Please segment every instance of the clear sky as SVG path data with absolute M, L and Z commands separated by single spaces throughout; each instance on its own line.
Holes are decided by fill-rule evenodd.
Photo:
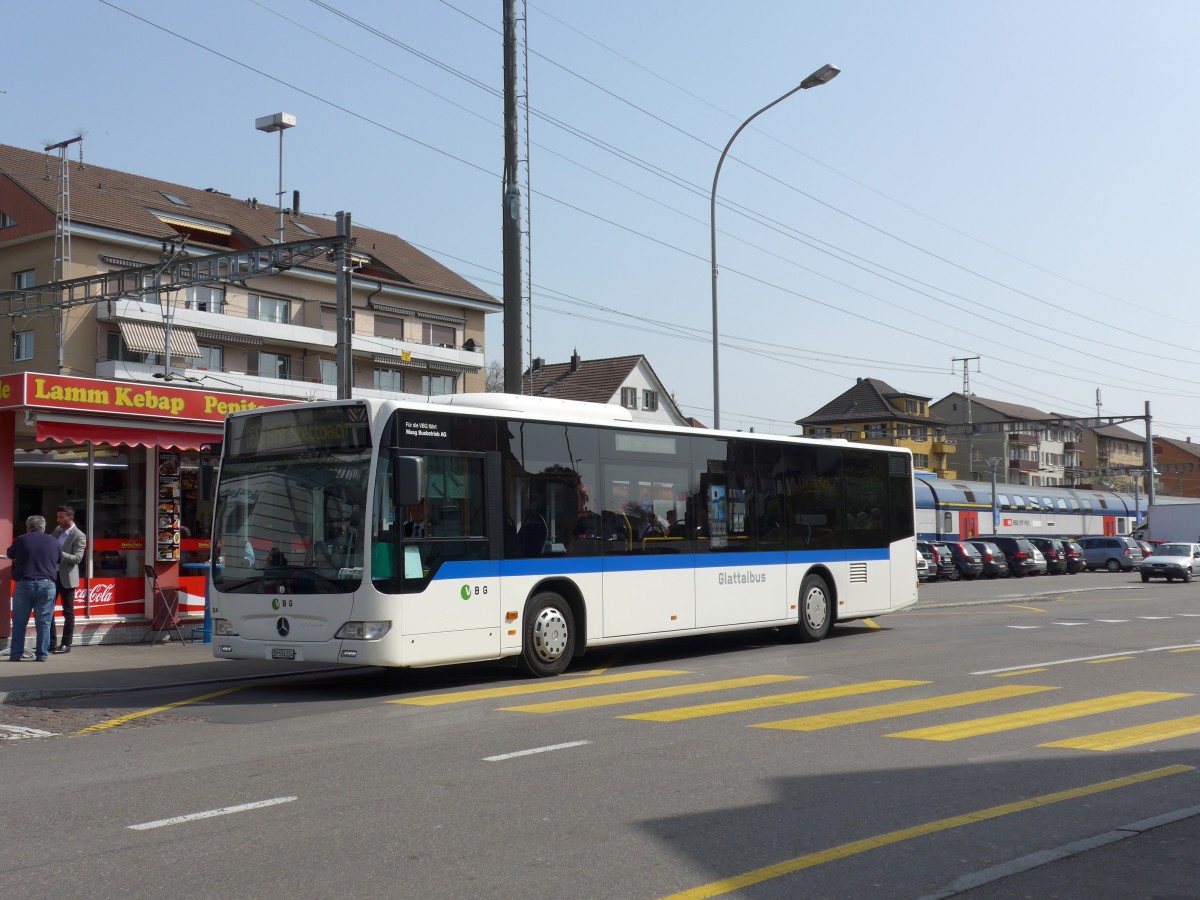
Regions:
M 1200 80 L 1200 4 L 1187 0 L 1134 4 L 1095 0 L 977 2 L 621 0 L 529 0 L 528 11 L 533 304 L 523 326 L 524 352 L 551 362 L 643 353 L 684 412 L 711 425 L 713 404 L 709 197 L 719 152 L 741 122 L 827 62 L 843 73 L 827 86 L 796 94 L 760 116 L 734 143 L 719 179 L 718 236 L 722 427 L 783 433 L 864 376 L 936 400 L 963 387 L 961 358 L 970 357 L 970 387 L 977 395 L 1071 415 L 1103 415 L 1141 415 L 1150 401 L 1157 434 L 1200 439 L 1200 305 L 1194 299 L 1200 193 L 1195 92 Z M 254 130 L 254 118 L 283 110 L 299 118 L 284 140 L 284 186 L 311 213 L 352 212 L 355 222 L 399 234 L 497 297 L 501 296 L 502 0 L 70 0 L 41 4 L 5 2 L 6 66 L 0 77 L 0 141 L 34 150 L 84 132 L 83 161 L 273 203 L 278 180 L 278 140 Z M 487 358 L 504 359 L 500 314 L 488 320 Z

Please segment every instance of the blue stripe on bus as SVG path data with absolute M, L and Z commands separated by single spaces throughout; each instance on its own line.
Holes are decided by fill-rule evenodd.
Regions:
M 438 570 L 434 581 L 510 576 L 575 575 L 648 571 L 666 571 L 674 569 L 706 569 L 789 564 L 793 565 L 877 561 L 889 560 L 888 547 L 852 550 L 774 551 L 689 554 L 638 554 L 583 557 L 545 557 L 501 561 L 487 560 L 470 560 L 446 562 Z

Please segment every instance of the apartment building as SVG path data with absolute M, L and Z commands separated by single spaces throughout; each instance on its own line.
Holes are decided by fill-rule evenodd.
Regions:
M 955 478 L 956 474 L 950 462 L 956 443 L 945 436 L 945 423 L 931 411 L 928 397 L 897 390 L 885 382 L 872 378 L 858 378 L 856 384 L 808 416 L 794 422 L 803 427 L 803 436 L 815 438 L 835 438 L 909 448 L 913 454 L 914 471 L 929 473 L 941 478 Z
M 144 566 L 153 566 L 163 584 L 181 589 L 185 611 L 203 608 L 203 565 L 208 556 L 215 455 L 226 411 L 249 407 L 337 396 L 335 262 L 324 253 L 260 275 L 250 264 L 256 250 L 281 245 L 276 205 L 76 162 L 61 163 L 60 157 L 0 144 L 0 371 L 0 510 L 0 542 L 11 539 L 12 523 L 37 512 L 52 521 L 56 505 L 71 504 L 90 539 L 77 605 L 93 623 L 92 640 L 111 626 L 146 620 L 153 612 Z M 351 378 L 354 396 L 418 397 L 485 389 L 484 319 L 502 308 L 499 301 L 392 233 L 354 226 L 350 252 Z M 76 294 L 44 288 L 48 284 L 203 258 L 235 251 L 246 255 L 224 278 L 171 291 L 134 291 L 97 302 L 75 301 Z M 282 244 L 322 241 L 336 234 L 335 222 L 294 209 L 284 211 Z M 8 563 L 0 563 L 0 604 L 8 600 Z M 0 640 L 7 636 L 8 615 L 0 615 Z

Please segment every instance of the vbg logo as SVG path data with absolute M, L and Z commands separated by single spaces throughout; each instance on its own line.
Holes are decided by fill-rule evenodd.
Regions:
M 465 601 L 469 600 L 471 595 L 471 589 L 469 585 L 465 584 L 461 587 L 460 594 L 461 598 Z

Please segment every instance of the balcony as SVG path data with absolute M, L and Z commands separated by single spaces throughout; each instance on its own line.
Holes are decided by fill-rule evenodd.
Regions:
M 1015 432 L 1008 435 L 1008 440 L 1010 444 L 1015 444 L 1019 446 L 1036 446 L 1038 443 L 1038 438 L 1036 434 L 1028 433 L 1021 433 Z
M 1064 441 L 1063 446 L 1065 451 L 1077 451 L 1082 450 L 1082 443 L 1078 441 Z
M 1039 470 L 1038 463 L 1032 460 L 1010 459 L 1008 462 L 1008 468 L 1020 472 L 1036 472 Z
M 957 442 L 953 440 L 936 439 L 932 445 L 932 453 L 937 454 L 948 455 L 956 452 Z

